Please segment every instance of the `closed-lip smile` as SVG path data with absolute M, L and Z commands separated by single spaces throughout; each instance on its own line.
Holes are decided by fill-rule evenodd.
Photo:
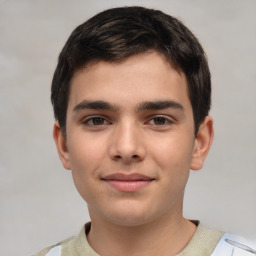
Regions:
M 114 173 L 103 177 L 102 180 L 109 184 L 110 186 L 119 191 L 126 192 L 134 192 L 139 190 L 147 186 L 153 181 L 155 180 L 155 179 L 139 173 L 126 174 L 122 173 Z

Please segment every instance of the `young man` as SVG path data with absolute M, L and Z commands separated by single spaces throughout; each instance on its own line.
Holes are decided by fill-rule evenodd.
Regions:
M 211 85 L 210 74 L 205 54 L 197 39 L 180 21 L 159 11 L 136 7 L 128 7 L 107 10 L 95 16 L 75 29 L 61 52 L 52 83 L 52 101 L 56 120 L 53 133 L 59 155 L 65 169 L 71 170 L 76 188 L 87 203 L 91 221 L 84 226 L 79 235 L 48 248 L 35 255 L 59 256 L 74 255 L 131 256 L 158 255 L 162 256 L 185 255 L 252 255 L 255 251 L 233 236 L 206 228 L 197 221 L 191 221 L 184 218 L 182 212 L 184 192 L 190 170 L 201 170 L 213 138 L 213 119 L 208 115 L 211 99 Z

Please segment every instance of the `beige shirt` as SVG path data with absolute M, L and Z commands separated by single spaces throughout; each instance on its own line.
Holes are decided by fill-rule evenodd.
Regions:
M 223 234 L 222 232 L 210 229 L 200 224 L 199 224 L 195 233 L 188 245 L 176 256 L 210 256 L 215 248 L 218 242 Z M 101 256 L 95 252 L 89 244 L 86 237 L 86 234 L 90 228 L 90 223 L 87 223 L 82 229 L 79 234 L 75 237 L 70 238 L 56 245 L 61 245 L 61 256 Z M 45 256 L 48 251 L 55 246 L 52 246 L 45 249 L 34 255 L 35 256 Z

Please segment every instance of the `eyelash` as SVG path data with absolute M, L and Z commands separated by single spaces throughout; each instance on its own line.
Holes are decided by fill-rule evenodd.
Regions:
M 171 119 L 165 116 L 159 115 L 157 116 L 155 116 L 151 117 L 147 123 L 149 123 L 153 121 L 154 123 L 152 124 L 151 125 L 159 127 L 165 127 L 167 125 L 171 125 L 171 124 L 175 122 L 171 120 L 169 120 Z M 157 119 L 161 119 L 159 120 L 158 121 L 162 120 L 160 121 L 164 121 L 164 123 L 162 124 L 156 124 L 155 121 L 157 121 Z
M 105 117 L 99 116 L 94 116 L 90 117 L 84 120 L 83 123 L 85 125 L 91 126 L 94 127 L 92 126 L 96 127 L 96 126 L 100 127 L 105 125 L 106 124 L 111 124 Z M 101 124 L 93 124 L 93 121 L 96 121 L 98 118 L 98 122 L 100 120 L 104 122 Z
M 87 118 L 82 122 L 84 126 L 85 125 L 93 127 L 102 127 L 102 126 L 111 124 L 112 123 L 105 118 L 106 117 L 98 116 L 92 116 Z M 150 117 L 150 119 L 144 124 L 149 124 L 153 126 L 160 127 L 164 127 L 168 125 L 170 125 L 174 123 L 174 121 L 167 117 L 166 116 L 158 115 L 159 116 L 154 116 Z M 102 121 L 102 123 L 98 124 L 92 123 L 95 121 Z M 165 123 L 159 124 L 154 123 L 157 121 L 162 121 Z

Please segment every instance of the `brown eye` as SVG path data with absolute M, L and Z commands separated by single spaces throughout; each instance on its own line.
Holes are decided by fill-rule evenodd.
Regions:
M 109 123 L 105 118 L 98 116 L 93 116 L 95 117 L 90 117 L 83 121 L 83 123 L 84 125 L 93 127 L 96 126 L 94 127 L 99 126 L 103 126 L 109 124 Z
M 153 121 L 155 125 L 165 125 L 167 123 L 167 119 L 163 117 L 157 117 L 153 118 Z
M 105 123 L 105 119 L 100 117 L 93 117 L 95 118 L 91 118 L 91 122 L 93 126 L 94 124 L 95 126 L 99 125 L 103 125 Z

